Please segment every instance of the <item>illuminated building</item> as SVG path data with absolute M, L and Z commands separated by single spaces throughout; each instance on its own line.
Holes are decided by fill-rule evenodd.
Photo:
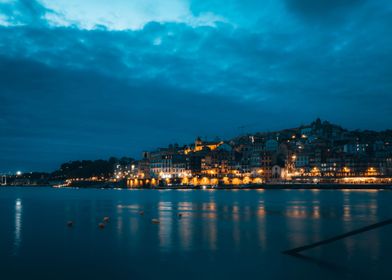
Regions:
M 202 174 L 209 175 L 212 177 L 222 177 L 229 173 L 231 164 L 233 160 L 233 155 L 230 147 L 222 146 L 215 150 L 211 151 L 204 156 L 201 162 L 201 168 Z
M 203 150 L 207 149 L 212 151 L 216 149 L 220 146 L 224 144 L 224 142 L 222 141 L 204 141 L 199 137 L 195 140 L 194 144 L 189 147 L 185 149 L 185 154 L 187 154 L 191 152 L 199 152 Z
M 222 184 L 224 185 L 253 184 L 264 182 L 292 181 L 301 182 L 387 182 L 392 175 L 392 132 L 373 132 L 349 131 L 325 121 L 317 120 L 309 125 L 273 132 L 242 135 L 227 141 L 205 141 L 198 137 L 193 144 L 181 147 L 174 145 L 151 152 L 148 156 L 139 161 L 137 167 L 138 175 L 134 177 L 147 179 L 147 174 L 161 183 L 180 184 L 194 186 Z
M 150 153 L 150 173 L 152 177 L 157 178 L 164 178 L 162 179 L 171 178 L 181 178 L 185 177 L 190 176 L 190 172 L 187 168 L 187 161 L 185 155 L 180 154 L 178 146 L 169 146 L 169 148 L 161 148 L 156 151 Z

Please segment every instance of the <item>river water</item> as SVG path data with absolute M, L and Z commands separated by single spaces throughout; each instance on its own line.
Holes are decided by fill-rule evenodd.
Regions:
M 384 220 L 392 218 L 392 191 L 358 190 L 179 190 L 121 190 L 33 188 L 3 187 L 0 192 L 0 279 L 220 279 L 392 279 L 392 225 L 370 231 L 303 252 L 303 258 L 281 254 L 284 250 L 304 245 Z M 98 226 L 107 215 L 111 219 L 102 230 Z M 73 227 L 66 226 L 69 219 L 75 223 Z M 152 219 L 159 219 L 159 224 L 151 223 Z

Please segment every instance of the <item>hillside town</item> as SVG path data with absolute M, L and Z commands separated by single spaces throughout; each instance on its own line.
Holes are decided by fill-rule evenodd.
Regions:
M 129 166 L 117 165 L 115 171 L 115 180 L 126 180 L 128 187 L 145 187 L 179 185 L 191 186 L 250 185 L 254 184 L 283 183 L 391 183 L 392 171 L 392 131 L 377 132 L 369 131 L 349 131 L 331 123 L 317 119 L 309 125 L 273 132 L 259 133 L 244 135 L 225 141 L 217 139 L 213 141 L 208 141 L 199 137 L 192 144 L 180 146 L 176 144 L 143 153 L 142 159 L 132 162 Z
M 173 144 L 151 151 L 144 151 L 140 160 L 127 157 L 93 161 L 89 160 L 75 161 L 62 164 L 59 169 L 51 173 L 41 173 L 37 172 L 23 173 L 19 172 L 11 176 L 2 175 L 0 184 L 5 185 L 43 185 L 93 187 L 127 187 L 131 188 L 170 187 L 221 187 L 254 186 L 285 184 L 392 184 L 392 130 L 379 132 L 358 130 L 350 131 L 339 126 L 318 119 L 310 124 L 273 132 L 264 132 L 242 135 L 229 140 L 216 139 L 211 141 L 197 137 L 193 143 L 186 145 Z

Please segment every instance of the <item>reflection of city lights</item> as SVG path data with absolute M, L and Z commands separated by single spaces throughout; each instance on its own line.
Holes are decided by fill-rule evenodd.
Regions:
M 15 222 L 14 241 L 14 255 L 17 255 L 20 246 L 21 240 L 22 219 L 22 201 L 18 198 L 15 203 Z

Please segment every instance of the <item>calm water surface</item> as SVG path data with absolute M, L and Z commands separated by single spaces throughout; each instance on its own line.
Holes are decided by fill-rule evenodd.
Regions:
M 392 225 L 355 236 L 318 248 L 307 251 L 303 259 L 280 254 L 282 250 L 303 245 L 380 221 L 392 217 L 392 191 L 377 191 L 247 190 L 233 191 L 125 190 L 91 190 L 36 188 L 0 188 L 0 279 L 179 279 L 316 279 L 392 279 Z M 97 227 L 104 216 L 109 216 L 111 220 L 104 230 Z M 75 222 L 74 228 L 68 228 L 66 223 L 69 219 Z M 161 221 L 159 225 L 150 223 L 154 217 Z M 146 213 L 142 217 L 138 212 L 142 210 Z M 178 213 L 184 214 L 180 219 Z

